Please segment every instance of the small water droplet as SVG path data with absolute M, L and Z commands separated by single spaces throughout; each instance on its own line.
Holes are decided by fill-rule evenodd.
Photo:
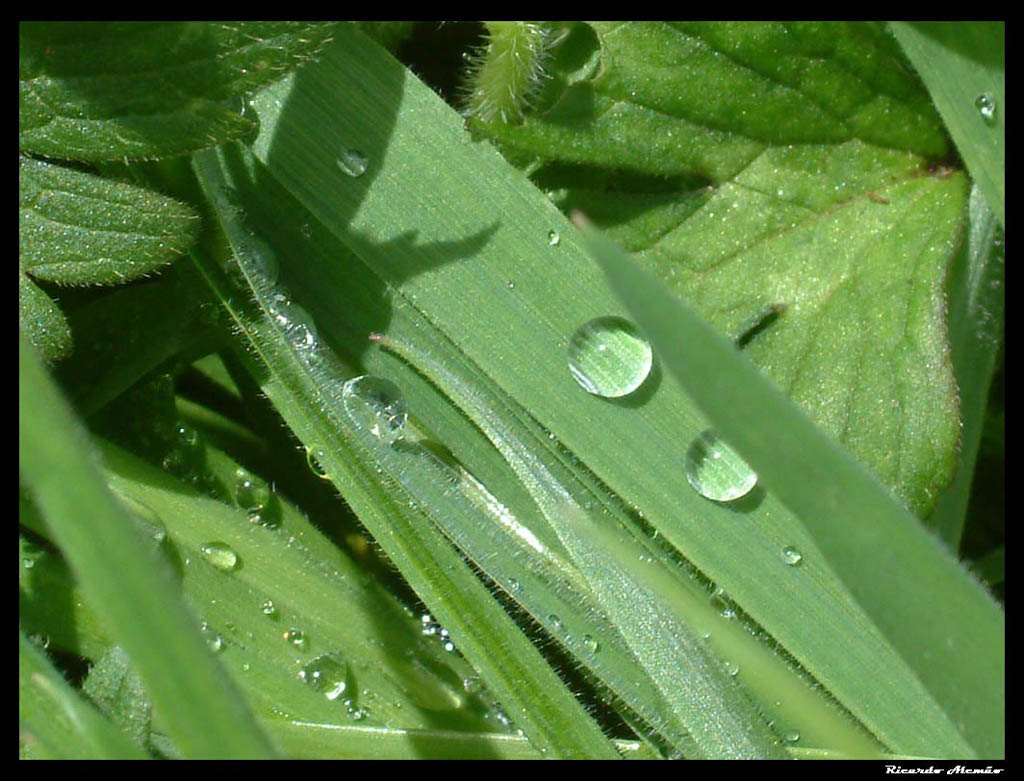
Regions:
M 739 665 L 730 661 L 725 663 L 726 670 L 731 677 L 735 677 L 739 674 L 740 670 Z
M 235 470 L 235 481 L 234 494 L 237 505 L 251 513 L 258 513 L 265 508 L 270 500 L 271 493 L 268 485 L 262 479 L 257 477 L 242 467 Z
M 224 542 L 214 541 L 205 544 L 201 546 L 201 550 L 212 565 L 218 569 L 229 572 L 237 568 L 239 562 L 239 558 L 233 549 Z
M 995 124 L 997 117 L 998 106 L 996 101 L 989 93 L 981 93 L 975 100 L 975 106 L 985 123 L 990 126 Z
M 598 641 L 590 635 L 584 635 L 582 639 L 584 647 L 586 648 L 589 653 L 594 654 L 599 650 L 600 646 Z
M 214 653 L 220 652 L 223 648 L 223 640 L 220 634 L 206 622 L 202 622 L 200 626 L 200 631 L 208 646 Z
M 562 623 L 560 619 L 557 615 L 551 614 L 553 615 L 549 615 L 548 620 L 551 626 L 554 631 L 560 631 L 562 628 Z
M 479 678 L 475 676 L 471 676 L 463 679 L 463 690 L 471 694 L 479 692 L 483 687 Z
M 788 730 L 783 734 L 782 738 L 784 742 L 789 743 L 795 743 L 799 741 L 800 737 L 800 733 L 795 730 Z
M 308 223 L 303 223 L 300 227 L 300 232 L 303 237 L 307 239 L 311 238 L 313 234 L 312 226 Z
M 520 585 L 519 581 L 513 578 L 509 580 L 509 587 L 512 592 L 518 592 L 520 589 Z
M 784 563 L 790 566 L 798 566 L 802 561 L 802 555 L 799 550 L 791 546 L 785 546 L 781 552 L 781 557 Z
M 353 177 L 359 177 L 366 171 L 368 164 L 368 158 L 361 151 L 346 148 L 342 148 L 336 161 L 339 168 L 346 174 Z
M 448 652 L 453 652 L 455 649 L 454 643 L 452 641 L 448 641 L 443 644 L 444 650 Z
M 653 363 L 651 347 L 632 324 L 623 318 L 610 316 L 597 318 L 586 323 L 577 330 L 570 339 L 568 350 L 568 360 L 570 372 L 579 385 L 591 394 L 612 398 L 624 396 L 637 390 L 649 374 Z
M 350 417 L 356 425 L 386 443 L 391 444 L 401 438 L 407 418 L 407 406 L 401 391 L 391 382 L 383 378 L 364 375 L 349 380 L 343 386 L 342 397 L 345 408 Z
M 735 500 L 747 494 L 757 482 L 757 475 L 742 458 L 710 429 L 705 431 L 695 439 L 686 453 L 684 469 L 688 481 L 693 488 L 704 497 L 715 501 L 726 502 Z
M 307 638 L 301 630 L 293 628 L 285 632 L 282 636 L 285 640 L 297 648 L 304 650 L 308 644 Z
M 268 617 L 276 619 L 279 615 L 279 611 L 273 601 L 268 599 L 262 603 L 261 608 L 262 613 Z
M 329 700 L 333 701 L 338 699 L 344 694 L 352 695 L 355 691 L 350 668 L 347 662 L 336 654 L 328 653 L 317 657 L 301 668 L 298 674 L 299 678 L 316 691 L 321 693 Z
M 717 587 L 709 599 L 712 608 L 716 610 L 721 616 L 730 619 L 735 617 L 735 611 L 731 601 L 722 587 Z
M 321 479 L 329 480 L 330 478 L 326 470 L 319 461 L 318 456 L 322 458 L 324 455 L 324 451 L 318 449 L 315 454 L 313 450 L 307 447 L 306 451 L 307 455 L 307 463 L 314 474 Z
M 515 282 L 510 280 L 509 280 L 507 284 L 508 289 L 515 289 Z
M 559 245 L 560 241 L 560 236 L 558 232 L 554 230 L 550 230 L 548 234 L 548 242 L 550 246 L 555 246 Z

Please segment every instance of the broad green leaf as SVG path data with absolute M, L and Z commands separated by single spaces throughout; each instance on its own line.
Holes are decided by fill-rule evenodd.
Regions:
M 767 486 L 798 516 L 828 562 L 904 658 L 912 664 L 920 680 L 982 757 L 1002 756 L 1004 735 L 1001 715 L 1004 692 L 1004 615 L 989 594 L 966 574 L 951 555 L 870 476 L 823 434 L 727 343 L 688 308 L 664 292 L 650 276 L 632 266 L 621 251 L 601 236 L 590 236 L 592 249 L 616 289 L 659 349 L 666 364 L 726 438 L 750 461 Z M 960 680 L 950 679 L 953 668 L 959 670 Z M 947 727 L 933 721 L 936 731 Z
M 20 632 L 19 649 L 19 735 L 22 758 L 77 759 L 146 759 L 146 755 L 67 683 L 42 652 Z
M 1001 224 L 1005 226 L 1005 26 L 1003 21 L 942 21 L 936 22 L 891 22 L 890 27 L 927 87 L 967 167 Z
M 592 79 L 573 83 L 520 126 L 490 125 L 478 127 L 515 152 L 536 155 L 534 179 L 566 210 L 580 209 L 724 333 L 748 346 L 749 356 L 819 424 L 865 463 L 915 512 L 924 516 L 952 477 L 957 439 L 956 395 L 944 333 L 943 276 L 960 236 L 967 183 L 943 169 L 929 176 L 929 161 L 948 152 L 941 124 L 925 92 L 901 63 L 897 44 L 878 25 L 741 23 L 598 23 L 601 68 Z M 562 76 L 557 48 L 552 69 Z
M 23 271 L 19 268 L 19 318 L 20 328 L 44 360 L 53 361 L 66 356 L 71 352 L 73 345 L 72 334 L 66 318 L 54 301 L 29 278 Z
M 112 285 L 134 280 L 152 273 L 184 252 L 194 241 L 198 228 L 198 217 L 191 208 L 170 198 L 143 188 L 22 156 L 20 160 L 19 256 L 21 268 L 34 277 L 67 285 L 100 284 Z
M 328 38 L 331 27 L 322 23 L 292 22 L 209 23 L 205 22 L 22 22 L 19 27 L 20 149 L 56 158 L 95 161 L 151 158 L 188 152 L 242 137 L 256 129 L 252 119 L 245 115 L 243 95 L 274 81 L 297 64 L 312 57 Z
M 120 646 L 112 646 L 91 668 L 82 688 L 83 693 L 116 725 L 138 745 L 143 746 L 148 743 L 151 725 L 152 704 L 145 691 L 141 679 L 132 667 L 130 659 Z
M 127 512 L 101 482 L 89 440 L 25 339 L 21 339 L 19 368 L 19 407 L 21 414 L 19 448 L 21 475 L 60 549 L 67 558 L 94 610 L 111 630 L 113 637 L 130 653 L 158 709 L 168 721 L 170 733 L 186 756 L 270 756 L 273 750 L 248 713 L 238 691 L 215 662 L 195 628 L 195 621 L 174 593 L 171 572 L 147 549 L 142 537 L 133 528 Z

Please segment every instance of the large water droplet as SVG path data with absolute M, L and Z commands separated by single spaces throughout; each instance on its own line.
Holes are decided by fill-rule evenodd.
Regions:
M 737 499 L 747 494 L 757 482 L 757 475 L 746 462 L 711 429 L 705 431 L 695 439 L 686 453 L 684 469 L 688 481 L 695 490 L 703 496 L 714 501 L 727 502 Z
M 235 472 L 235 483 L 234 494 L 237 505 L 251 513 L 257 513 L 264 509 L 270 500 L 271 493 L 268 485 L 262 479 L 257 477 L 244 468 L 239 467 Z
M 349 380 L 343 386 L 342 397 L 346 412 L 358 427 L 388 444 L 393 443 L 402 436 L 407 417 L 407 407 L 403 395 L 395 384 L 383 378 L 364 375 Z
M 359 177 L 366 171 L 368 164 L 368 159 L 365 154 L 357 150 L 345 148 L 342 148 L 336 161 L 339 169 L 348 175 L 354 177 Z
M 230 546 L 223 542 L 216 541 L 207 543 L 201 546 L 201 550 L 204 554 L 209 562 L 215 567 L 223 571 L 232 571 L 238 566 L 239 560 L 238 556 Z
M 994 125 L 997 119 L 998 108 L 996 100 L 989 93 L 981 93 L 975 100 L 975 106 L 985 123 L 989 125 Z
M 570 340 L 568 351 L 569 368 L 573 377 L 587 392 L 604 397 L 621 397 L 635 391 L 649 375 L 652 365 L 652 352 L 649 344 L 632 324 L 623 318 L 609 316 L 594 319 L 586 323 L 575 332 Z
M 785 546 L 781 552 L 781 557 L 784 563 L 791 566 L 798 566 L 802 561 L 802 554 L 795 548 L 791 546 Z
M 298 677 L 316 691 L 321 693 L 328 699 L 332 701 L 336 700 L 346 693 L 351 697 L 355 691 L 349 664 L 337 654 L 329 653 L 317 657 L 304 666 L 298 673 Z

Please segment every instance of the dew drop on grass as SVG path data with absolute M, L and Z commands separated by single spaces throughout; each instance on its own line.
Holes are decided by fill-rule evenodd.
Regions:
M 700 434 L 692 443 L 685 456 L 684 469 L 687 480 L 694 489 L 704 497 L 715 501 L 724 502 L 732 501 L 746 495 L 757 483 L 757 475 L 742 458 L 713 431 L 709 429 Z
M 236 553 L 230 546 L 223 542 L 217 541 L 205 543 L 201 546 L 201 550 L 211 564 L 218 569 L 227 572 L 233 571 L 239 565 L 239 559 Z
M 323 457 L 325 452 L 318 450 L 314 453 L 313 449 L 306 447 L 307 459 L 307 463 L 314 474 L 318 477 L 325 480 L 329 480 L 330 476 L 322 465 L 319 459 Z
M 235 483 L 234 494 L 237 505 L 251 513 L 258 513 L 266 507 L 270 500 L 271 493 L 267 483 L 243 468 L 238 468 L 235 472 Z
M 795 743 L 799 741 L 800 737 L 800 733 L 795 730 L 788 730 L 783 734 L 782 738 L 784 742 L 789 743 Z
M 555 246 L 559 245 L 560 241 L 560 235 L 556 230 L 551 230 L 548 234 L 548 242 L 550 246 Z
M 996 123 L 998 107 L 995 99 L 987 93 L 981 93 L 975 100 L 975 107 L 986 124 L 991 126 Z
M 322 694 L 329 700 L 334 701 L 347 694 L 349 698 L 353 696 L 355 690 L 349 665 L 346 661 L 336 654 L 328 653 L 315 658 L 300 669 L 298 677 L 314 690 Z
M 304 650 L 308 644 L 308 640 L 302 631 L 298 629 L 292 628 L 285 632 L 282 636 L 285 640 L 300 650 Z
M 400 389 L 387 379 L 364 375 L 348 380 L 344 385 L 342 391 L 343 404 L 349 416 L 357 426 L 387 444 L 392 444 L 403 435 L 403 429 L 407 419 L 407 406 Z
M 365 154 L 357 150 L 345 148 L 342 148 L 336 161 L 339 168 L 346 174 L 353 177 L 359 177 L 366 171 L 368 164 L 368 159 Z
M 598 641 L 590 635 L 584 635 L 582 639 L 584 646 L 590 654 L 596 654 L 600 647 Z
M 570 372 L 579 385 L 591 394 L 611 398 L 624 396 L 638 389 L 649 374 L 652 367 L 653 358 L 650 346 L 633 324 L 621 317 L 606 316 L 594 319 L 581 326 L 570 339 L 568 350 L 568 363 Z
M 275 620 L 278 617 L 279 613 L 278 609 L 272 600 L 268 599 L 261 604 L 261 612 L 266 616 Z
M 785 546 L 781 552 L 781 557 L 784 563 L 790 566 L 798 566 L 802 561 L 802 555 L 799 550 L 791 546 Z
M 223 649 L 223 640 L 220 634 L 206 622 L 202 622 L 200 626 L 200 632 L 212 652 L 217 653 Z

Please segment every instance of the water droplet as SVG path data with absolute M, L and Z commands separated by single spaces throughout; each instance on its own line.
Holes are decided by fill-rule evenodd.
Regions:
M 212 565 L 218 569 L 228 572 L 236 569 L 239 563 L 239 559 L 236 553 L 230 546 L 223 542 L 217 541 L 207 543 L 201 546 L 201 550 Z
M 589 393 L 605 397 L 621 397 L 635 391 L 649 375 L 652 365 L 652 354 L 650 346 L 633 325 L 623 318 L 610 316 L 593 319 L 582 326 L 571 337 L 568 349 L 569 369 L 574 379 Z
M 315 454 L 311 448 L 306 447 L 307 459 L 307 463 L 313 473 L 318 477 L 325 480 L 329 480 L 330 476 L 322 465 L 318 457 L 322 458 L 325 455 L 323 450 L 317 450 Z
M 600 647 L 598 641 L 590 635 L 583 635 L 583 644 L 589 653 L 596 654 Z
M 731 677 L 735 677 L 739 674 L 740 670 L 739 665 L 730 661 L 725 663 L 726 670 Z
M 757 475 L 742 458 L 713 431 L 709 429 L 696 438 L 688 450 L 685 458 L 684 469 L 688 481 L 695 490 L 703 496 L 714 501 L 727 502 L 737 499 L 747 494 L 757 482 Z
M 321 693 L 328 699 L 332 701 L 339 699 L 342 695 L 348 693 L 350 697 L 355 691 L 350 668 L 347 662 L 336 654 L 329 653 L 317 657 L 300 669 L 298 677 L 316 691 Z
M 261 608 L 262 613 L 267 616 L 274 619 L 278 617 L 279 613 L 278 609 L 272 600 L 268 599 L 262 603 Z
M 551 627 L 554 631 L 558 631 L 562 629 L 562 623 L 560 619 L 557 615 L 552 614 L 548 618 Z
M 300 232 L 303 237 L 307 239 L 311 238 L 313 234 L 313 229 L 309 223 L 303 223 L 300 228 Z
M 23 565 L 25 569 L 30 569 L 34 567 L 35 561 L 34 559 L 29 559 L 27 558 L 23 560 Z
M 784 742 L 789 743 L 795 743 L 799 741 L 800 737 L 800 733 L 795 730 L 788 730 L 783 734 L 782 738 Z
M 479 692 L 483 687 L 479 678 L 475 676 L 471 676 L 463 679 L 463 690 L 471 694 Z
M 791 546 L 787 546 L 781 550 L 781 557 L 784 563 L 791 566 L 798 566 L 802 561 L 802 554 L 795 548 Z
M 336 161 L 339 168 L 346 174 L 353 177 L 359 177 L 366 171 L 368 164 L 368 159 L 365 154 L 357 150 L 342 148 Z
M 515 285 L 514 281 L 509 280 L 507 284 L 508 289 L 515 289 Z
M 285 632 L 282 636 L 283 638 L 297 648 L 304 650 L 308 644 L 307 638 L 301 630 L 293 628 Z
M 454 652 L 455 648 L 453 641 L 448 641 L 443 644 L 444 651 L 449 652 Z
M 722 587 L 717 587 L 709 599 L 712 608 L 716 610 L 721 616 L 730 619 L 735 617 L 735 612 L 733 604 Z
M 223 647 L 223 640 L 221 635 L 206 622 L 202 622 L 200 626 L 200 632 L 212 652 L 217 653 L 221 651 Z
M 236 246 L 236 253 L 243 264 L 247 263 L 251 270 L 259 274 L 271 285 L 276 283 L 279 275 L 280 267 L 276 252 L 267 241 L 253 234 Z
M 357 426 L 388 444 L 392 444 L 402 436 L 407 417 L 407 406 L 401 391 L 391 382 L 383 378 L 365 375 L 348 380 L 343 386 L 342 397 L 345 408 L 350 417 Z
M 995 99 L 989 93 L 981 93 L 975 100 L 975 106 L 985 123 L 990 126 L 996 123 L 998 107 Z
M 237 505 L 251 513 L 258 513 L 265 508 L 270 500 L 271 493 L 267 483 L 242 467 L 235 470 L 235 485 L 234 494 Z
M 509 587 L 512 592 L 518 592 L 520 589 L 520 585 L 519 581 L 513 578 L 509 580 Z
M 548 242 L 550 246 L 557 246 L 560 242 L 560 236 L 558 232 L 554 230 L 550 230 L 548 234 Z

